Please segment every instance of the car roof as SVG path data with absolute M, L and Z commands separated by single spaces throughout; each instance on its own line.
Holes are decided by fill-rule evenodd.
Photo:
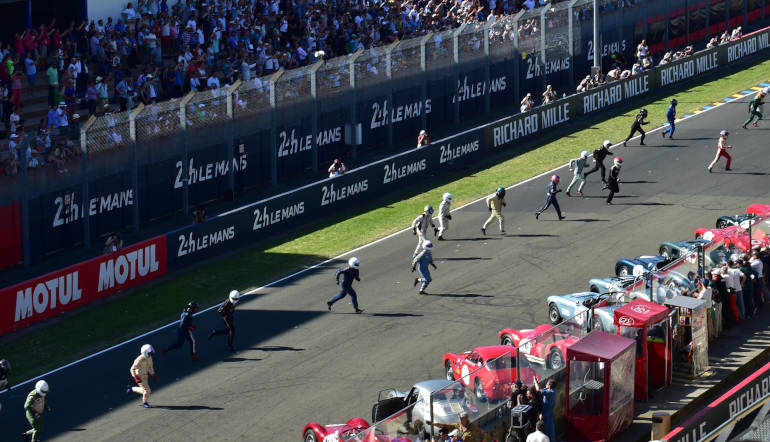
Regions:
M 492 346 L 484 346 L 475 348 L 473 351 L 479 354 L 485 361 L 491 359 L 499 357 L 507 353 L 511 353 L 516 351 L 513 347 L 506 345 L 494 345 Z

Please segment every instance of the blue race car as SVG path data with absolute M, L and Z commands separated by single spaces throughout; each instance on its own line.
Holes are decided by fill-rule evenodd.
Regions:
M 619 277 L 594 278 L 589 281 L 589 291 L 596 293 L 614 293 L 623 291 L 633 284 L 637 280 L 632 276 L 623 276 Z
M 564 295 L 552 295 L 547 298 L 548 312 L 549 319 L 552 324 L 559 324 L 565 319 L 572 318 L 592 307 L 601 307 L 615 303 L 618 301 L 605 293 L 600 294 L 593 292 L 580 292 Z
M 622 258 L 615 264 L 615 272 L 616 276 L 627 276 L 634 275 L 634 267 L 638 266 L 642 267 L 639 269 L 640 275 L 635 275 L 636 276 L 640 276 L 648 272 L 659 270 L 667 265 L 671 261 L 660 255 L 648 256 L 643 255 L 632 259 Z
M 659 254 L 669 260 L 675 260 L 691 252 L 696 251 L 699 245 L 705 246 L 709 244 L 710 241 L 701 238 L 694 240 L 689 240 L 674 242 L 664 242 L 659 245 Z

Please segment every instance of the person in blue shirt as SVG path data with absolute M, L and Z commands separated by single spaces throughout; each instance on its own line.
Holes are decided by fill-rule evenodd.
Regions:
M 666 113 L 666 117 L 670 126 L 662 132 L 662 137 L 665 138 L 668 133 L 671 140 L 672 139 L 675 131 L 676 107 L 678 103 L 676 99 L 672 99 Z
M 556 441 L 554 409 L 557 395 L 555 389 L 555 382 L 553 379 L 549 379 L 546 384 L 546 387 L 540 391 L 542 399 L 541 418 L 545 424 L 545 434 L 549 437 L 551 441 Z M 535 378 L 533 384 L 538 391 L 539 389 L 539 385 Z
M 423 250 L 413 258 L 411 265 L 411 271 L 414 272 L 419 265 L 419 271 L 420 277 L 415 278 L 414 282 L 414 286 L 421 282 L 422 283 L 418 294 L 428 294 L 425 290 L 432 281 L 429 266 L 433 266 L 434 269 L 437 269 L 433 261 L 432 252 L 433 245 L 431 241 L 424 241 L 422 245 Z
M 335 275 L 336 283 L 340 285 L 340 276 L 342 276 L 342 280 L 341 289 L 339 293 L 327 302 L 328 311 L 331 311 L 333 304 L 344 297 L 346 294 L 350 295 L 352 303 L 356 313 L 361 313 L 364 311 L 358 307 L 357 295 L 352 286 L 353 280 L 360 281 L 359 272 L 360 263 L 359 259 L 355 257 L 351 257 L 348 262 L 348 266 L 337 270 Z
M 537 219 L 539 219 L 539 216 L 552 205 L 555 209 L 557 213 L 559 221 L 565 218 L 562 214 L 556 196 L 557 193 L 561 192 L 561 189 L 558 188 L 560 177 L 557 175 L 553 175 L 547 187 L 546 201 L 535 213 Z
M 191 350 L 191 357 L 192 361 L 199 361 L 196 350 L 196 342 L 192 332 L 196 329 L 193 323 L 193 315 L 198 309 L 198 305 L 194 300 L 188 303 L 180 317 L 179 325 L 176 330 L 177 339 L 175 343 L 163 348 L 162 354 L 166 357 L 168 351 L 181 348 L 185 341 L 186 340 L 190 342 Z

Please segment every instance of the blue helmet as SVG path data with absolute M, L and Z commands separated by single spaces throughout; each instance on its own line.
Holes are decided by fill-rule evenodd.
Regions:
M 501 186 L 496 189 L 496 194 L 499 198 L 503 198 L 505 196 L 506 192 L 505 188 Z

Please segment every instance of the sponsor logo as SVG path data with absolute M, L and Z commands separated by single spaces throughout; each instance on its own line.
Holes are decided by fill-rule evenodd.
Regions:
M 503 76 L 493 79 L 488 83 L 484 81 L 468 84 L 468 76 L 465 76 L 463 80 L 458 80 L 457 93 L 452 98 L 452 102 L 462 102 L 484 96 L 485 95 L 500 92 L 505 90 L 507 86 L 506 80 L 506 76 Z
M 622 40 L 603 44 L 601 48 L 601 57 L 605 57 L 611 54 L 625 52 L 627 43 L 625 39 Z M 593 50 L 593 40 L 589 39 L 587 42 L 587 61 L 593 61 L 594 57 Z
M 261 208 L 256 208 L 253 213 L 254 217 L 253 230 L 258 230 L 291 218 L 304 213 L 304 201 L 276 210 L 270 210 L 268 206 L 266 205 Z
M 279 138 L 278 155 L 279 158 L 310 150 L 312 149 L 312 134 L 308 134 L 297 138 L 295 128 L 288 132 L 285 130 L 278 133 Z M 320 131 L 316 137 L 316 143 L 318 147 L 322 147 L 342 141 L 342 126 Z
M 119 192 L 110 193 L 105 195 L 100 195 L 90 198 L 88 202 L 87 212 L 89 216 L 110 212 L 134 205 L 132 189 L 126 189 Z M 54 203 L 56 207 L 56 212 L 52 224 L 54 228 L 77 221 L 82 218 L 86 210 L 83 206 L 78 204 L 76 200 L 76 194 L 73 192 L 55 198 Z
M 770 45 L 768 41 L 768 37 L 770 34 L 766 33 L 762 33 L 753 37 L 739 40 L 737 43 L 728 47 L 728 62 L 732 62 L 740 59 L 746 56 L 756 53 L 757 51 L 766 49 Z
M 384 171 L 383 184 L 385 184 L 404 178 L 404 177 L 418 173 L 427 169 L 426 159 L 421 159 L 421 160 L 410 163 L 397 168 L 395 162 L 384 165 Z
M 479 150 L 479 139 L 454 147 L 449 143 L 440 146 L 441 153 L 440 156 L 440 164 L 442 164 L 459 158 Z
M 395 123 L 418 117 L 422 115 L 431 113 L 431 99 L 426 99 L 425 102 L 419 101 L 395 107 L 391 107 L 386 99 L 383 103 L 376 102 L 372 104 L 372 112 L 370 128 L 374 129 L 385 126 L 391 121 Z
M 695 62 L 692 60 L 688 60 L 681 63 L 665 67 L 660 70 L 660 78 L 661 86 L 665 86 L 693 77 L 695 74 Z
M 618 320 L 618 324 L 621 326 L 625 326 L 630 327 L 628 326 L 633 326 L 635 322 L 633 318 L 625 316 L 621 316 Z
M 711 53 L 697 57 L 695 61 L 696 65 L 696 69 L 697 75 L 714 69 L 718 67 L 718 53 L 715 51 L 711 52 Z
M 78 283 L 79 271 L 74 271 L 50 279 L 46 281 L 41 281 L 34 285 L 19 289 L 16 294 L 16 301 L 14 323 L 30 317 L 34 314 L 43 314 L 46 310 L 57 308 L 57 303 L 61 306 L 67 305 L 71 302 L 80 300 L 83 292 Z
M 623 100 L 622 91 L 622 87 L 619 83 L 615 85 L 610 86 L 596 92 L 590 93 L 583 97 L 583 110 L 584 114 L 603 109 L 607 106 L 618 103 Z
M 156 247 L 154 243 L 143 248 L 119 255 L 115 258 L 111 258 L 100 263 L 97 293 L 113 287 L 122 285 L 129 281 L 144 277 L 158 270 L 160 266 L 156 256 Z
M 526 58 L 527 66 L 526 79 L 532 79 L 541 76 L 568 70 L 570 67 L 570 58 L 566 57 L 559 59 L 550 60 L 544 64 L 542 62 L 539 55 L 533 57 L 531 56 Z
M 221 176 L 225 176 L 230 173 L 230 169 L 228 161 L 224 160 L 207 164 L 196 166 L 193 158 L 190 157 L 188 167 L 188 185 L 192 185 L 201 182 L 207 181 Z M 233 158 L 232 169 L 236 172 L 247 169 L 247 154 L 243 153 Z M 183 165 L 182 161 L 176 161 L 176 167 L 177 171 L 174 183 L 174 189 L 178 189 L 184 187 L 183 169 Z
M 179 243 L 177 257 L 185 256 L 218 244 L 229 241 L 235 238 L 235 226 L 228 226 L 230 227 L 223 228 L 211 233 L 204 234 L 203 236 L 196 236 L 193 232 L 189 232 L 187 236 L 183 235 L 178 236 Z
M 644 306 L 640 305 L 636 305 L 632 307 L 631 306 L 631 310 L 639 314 L 645 315 L 649 313 L 650 309 Z
M 649 75 L 645 73 L 645 74 L 634 76 L 623 85 L 624 89 L 624 98 L 628 99 L 634 97 L 643 93 L 649 92 Z
M 541 125 L 543 129 L 550 128 L 565 122 L 569 121 L 569 103 L 565 102 L 557 106 L 550 107 L 540 111 L 541 121 Z
M 533 112 L 516 117 L 492 129 L 492 147 L 496 148 L 536 133 L 542 128 L 547 129 L 569 121 L 569 102 L 565 102 L 554 106 L 543 108 L 539 108 Z
M 367 191 L 368 189 L 368 179 L 365 179 L 358 182 L 345 186 L 337 186 L 333 183 L 329 185 L 324 185 L 321 189 L 322 193 L 321 202 L 321 206 L 325 206 L 347 198 Z

